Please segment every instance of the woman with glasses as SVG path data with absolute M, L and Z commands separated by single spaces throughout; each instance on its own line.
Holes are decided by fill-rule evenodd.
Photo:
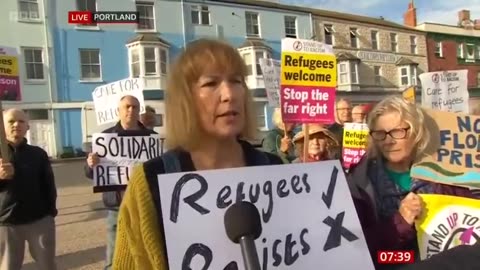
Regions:
M 367 153 L 357 165 L 351 169 L 348 178 L 351 191 L 367 242 L 375 263 L 378 250 L 413 250 L 418 251 L 416 241 L 415 220 L 423 210 L 422 200 L 418 193 L 445 194 L 457 196 L 473 197 L 468 189 L 432 183 L 410 178 L 410 169 L 415 159 L 422 155 L 430 139 L 429 131 L 424 124 L 424 115 L 421 109 L 407 102 L 401 97 L 394 96 L 385 99 L 376 105 L 369 114 L 367 123 L 370 130 L 370 135 Z M 396 269 L 391 265 L 387 265 L 383 268 L 379 265 L 377 269 Z

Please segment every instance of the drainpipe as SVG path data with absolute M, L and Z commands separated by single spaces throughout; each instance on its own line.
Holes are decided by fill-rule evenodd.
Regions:
M 49 97 L 50 107 L 52 111 L 51 116 L 52 116 L 51 120 L 52 124 L 52 132 L 54 136 L 53 151 L 54 154 L 58 155 L 57 151 L 57 147 L 56 132 L 56 118 L 54 109 L 52 105 L 54 101 L 53 94 L 53 90 L 54 84 L 52 84 L 52 77 L 53 68 L 56 66 L 52 65 L 52 60 L 50 57 L 50 53 L 53 52 L 53 45 L 50 51 L 49 24 L 49 10 L 46 5 L 47 0 L 43 0 L 42 3 L 43 7 L 44 19 L 44 34 L 46 51 L 45 56 L 46 63 L 48 64 L 48 70 L 47 74 L 48 78 L 47 82 L 49 91 Z M 54 62 L 54 57 L 53 60 Z
M 312 13 L 309 13 L 310 27 L 311 34 L 309 38 L 307 39 L 315 39 L 313 38 L 315 34 L 314 32 L 314 28 L 313 21 Z
M 184 0 L 181 0 L 181 4 L 182 18 L 182 26 L 183 42 L 183 47 L 185 51 L 186 45 L 186 30 L 185 15 Z

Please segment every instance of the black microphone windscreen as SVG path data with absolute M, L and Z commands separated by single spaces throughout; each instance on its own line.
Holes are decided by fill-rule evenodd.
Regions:
M 260 214 L 258 210 L 255 205 L 249 202 L 244 201 L 237 203 L 230 206 L 227 210 L 224 216 L 224 222 L 226 233 L 230 240 L 235 243 L 239 243 L 240 238 L 244 236 L 251 236 L 255 240 L 261 235 L 262 231 L 262 226 L 261 221 Z

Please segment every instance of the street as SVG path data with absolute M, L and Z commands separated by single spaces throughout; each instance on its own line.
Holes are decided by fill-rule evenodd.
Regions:
M 101 200 L 101 194 L 93 194 L 91 183 L 84 177 L 83 170 L 83 161 L 76 161 L 74 162 L 69 162 L 53 164 L 58 194 L 57 206 L 59 213 L 56 219 L 57 253 L 57 260 L 58 270 L 75 269 L 89 270 L 94 269 L 103 269 L 105 254 L 106 231 L 105 218 L 106 213 Z M 25 254 L 24 270 L 34 270 L 35 268 L 27 246 Z

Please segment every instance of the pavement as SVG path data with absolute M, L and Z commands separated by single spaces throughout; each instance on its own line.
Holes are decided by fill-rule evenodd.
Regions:
M 57 260 L 58 270 L 76 269 L 83 270 L 103 269 L 105 256 L 106 229 L 105 220 L 106 213 L 101 200 L 101 194 L 94 194 L 92 188 L 91 183 L 84 177 L 83 168 L 83 159 L 80 160 L 64 162 L 58 161 L 52 164 L 55 173 L 58 195 L 57 206 L 59 213 L 56 219 L 56 238 Z M 23 270 L 32 270 L 36 269 L 27 248 L 26 250 Z

